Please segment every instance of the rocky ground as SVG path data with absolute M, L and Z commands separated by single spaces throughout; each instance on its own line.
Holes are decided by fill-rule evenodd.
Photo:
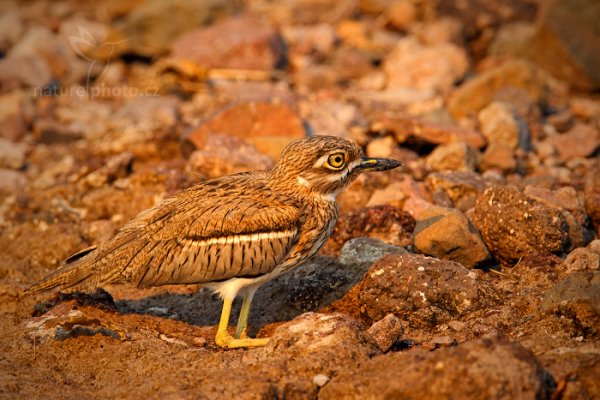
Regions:
M 364 0 L 222 1 L 218 0 L 103 2 L 3 1 L 0 8 L 0 398 L 255 398 L 584 399 L 600 398 L 600 100 L 599 5 L 595 0 L 557 1 L 553 6 L 532 0 Z M 311 134 L 332 134 L 356 140 L 369 156 L 398 158 L 406 164 L 405 170 L 363 176 L 338 198 L 342 214 L 333 236 L 318 257 L 263 287 L 255 298 L 250 334 L 273 337 L 264 349 L 223 351 L 213 343 L 221 300 L 196 286 L 176 286 L 142 290 L 116 286 L 92 294 L 23 296 L 22 289 L 51 271 L 71 253 L 107 239 L 138 212 L 194 182 L 246 170 L 270 168 L 288 141 Z

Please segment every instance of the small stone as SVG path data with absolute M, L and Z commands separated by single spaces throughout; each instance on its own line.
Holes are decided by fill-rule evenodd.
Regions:
M 455 331 L 456 332 L 460 332 L 464 329 L 466 324 L 464 322 L 458 321 L 450 321 L 448 324 L 449 328 Z
M 430 256 L 455 261 L 468 268 L 472 268 L 490 259 L 489 251 L 483 242 L 479 233 L 459 210 L 440 207 L 431 207 L 420 214 L 417 220 L 414 233 L 414 246 L 417 251 Z
M 19 169 L 23 167 L 25 163 L 25 157 L 26 145 L 23 143 L 14 143 L 1 137 L 0 138 L 0 168 Z
M 386 13 L 387 19 L 387 24 L 392 28 L 405 31 L 408 30 L 409 26 L 415 22 L 417 18 L 417 8 L 412 0 L 397 0 L 388 8 Z
M 371 266 L 376 261 L 384 255 L 389 254 L 404 254 L 408 253 L 405 248 L 388 244 L 380 240 L 369 237 L 359 237 L 351 239 L 344 243 L 340 251 L 338 258 L 338 262 L 348 268 L 352 268 L 358 266 L 362 268 Z
M 404 332 L 404 329 L 400 320 L 400 319 L 393 314 L 389 314 L 372 325 L 367 332 L 372 335 L 376 342 L 382 352 L 386 353 Z
M 600 334 L 600 271 L 583 271 L 581 272 L 574 272 L 568 275 L 561 281 L 545 293 L 541 303 L 541 309 L 545 312 L 549 312 L 564 316 L 569 319 L 573 320 L 576 326 L 579 326 L 580 331 L 587 336 L 595 336 Z
M 591 250 L 587 248 L 577 248 L 570 252 L 564 262 L 567 272 L 584 271 L 595 271 L 600 269 L 600 254 Z
M 27 122 L 26 109 L 29 108 L 25 105 L 31 103 L 19 92 L 12 92 L 0 96 L 0 137 L 15 142 L 19 141 L 25 136 L 27 128 Z
M 464 28 L 460 19 L 446 16 L 437 18 L 431 21 L 425 22 L 411 27 L 411 33 L 418 37 L 421 42 L 430 45 L 436 45 L 444 43 L 453 43 L 459 46 L 464 44 L 463 34 Z
M 465 212 L 475 206 L 476 199 L 490 184 L 478 174 L 474 172 L 446 171 L 429 174 L 426 179 L 426 185 L 434 196 L 438 198 L 443 197 L 449 200 L 451 206 Z
M 26 178 L 24 173 L 17 171 L 6 169 L 0 168 L 0 193 L 6 195 L 12 195 L 16 193 L 25 186 L 26 182 Z
M 19 12 L 14 10 L 8 11 L 5 10 L 0 17 L 0 52 L 6 54 L 11 47 L 16 43 L 17 43 L 24 30 L 24 24 Z
M 570 109 L 575 116 L 580 118 L 589 120 L 600 117 L 600 101 L 591 98 L 577 97 L 572 97 L 570 100 Z
M 173 57 L 192 60 L 204 68 L 221 68 L 269 70 L 282 66 L 285 62 L 285 53 L 282 39 L 274 26 L 264 20 L 248 16 L 242 16 L 223 20 L 205 28 L 200 28 L 188 32 L 180 36 L 173 44 L 171 48 Z
M 461 171 L 474 171 L 477 160 L 477 152 L 470 146 L 466 143 L 462 142 L 457 142 L 439 146 L 426 158 L 426 163 L 429 168 L 434 171 L 442 171 L 446 170 Z
M 505 173 L 513 172 L 517 169 L 518 165 L 514 149 L 502 143 L 493 142 L 488 145 L 481 158 L 478 166 L 483 171 L 498 169 Z
M 392 136 L 386 136 L 382 138 L 377 138 L 372 140 L 367 144 L 366 149 L 366 155 L 369 157 L 376 157 L 383 158 L 390 157 L 394 150 L 397 146 L 395 141 Z
M 511 186 L 493 186 L 480 195 L 477 200 L 473 217 L 474 224 L 481 233 L 483 240 L 494 256 L 503 263 L 510 264 L 516 263 L 521 257 L 531 254 L 546 253 L 562 253 L 567 244 L 568 234 L 568 225 L 561 212 L 527 196 Z
M 558 135 L 552 140 L 557 150 L 559 156 L 564 161 L 579 157 L 584 158 L 591 156 L 600 146 L 600 133 L 597 128 L 590 125 L 578 123 L 572 128 L 563 134 Z
M 324 386 L 328 383 L 330 379 L 328 376 L 321 374 L 316 374 L 313 379 L 313 383 L 319 387 L 323 387 Z
M 387 56 L 384 61 L 383 68 L 388 77 L 388 88 L 411 88 L 428 91 L 448 92 L 454 85 L 466 72 L 469 65 L 466 53 L 462 48 L 450 43 L 446 43 L 430 46 L 421 45 L 414 37 L 407 37 L 399 40 L 394 48 Z
M 590 242 L 587 247 L 590 251 L 600 254 L 600 239 L 597 239 Z
M 505 103 L 494 101 L 484 108 L 478 113 L 478 118 L 482 133 L 486 138 L 489 143 L 501 144 L 515 150 L 524 140 L 521 138 L 522 134 L 521 126 L 514 111 Z
M 35 137 L 39 143 L 47 144 L 64 143 L 70 143 L 82 139 L 83 135 L 79 130 L 63 124 L 53 119 L 49 119 L 44 119 L 35 120 L 33 129 Z
M 401 209 L 408 196 L 401 190 L 405 186 L 400 182 L 393 182 L 382 189 L 376 189 L 371 196 L 365 207 L 370 207 L 380 205 L 390 205 Z
M 458 263 L 446 260 L 442 260 L 415 254 L 397 254 L 395 255 L 385 255 L 372 265 L 361 283 L 359 296 L 361 315 L 368 320 L 377 321 L 392 313 L 406 322 L 411 329 L 430 328 L 448 322 L 468 313 L 498 303 L 499 297 L 491 285 L 477 278 L 477 275 Z

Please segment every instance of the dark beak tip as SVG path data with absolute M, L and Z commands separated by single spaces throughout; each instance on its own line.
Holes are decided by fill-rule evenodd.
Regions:
M 382 171 L 394 169 L 404 165 L 401 161 L 392 159 L 380 158 L 364 158 L 362 166 L 366 171 Z

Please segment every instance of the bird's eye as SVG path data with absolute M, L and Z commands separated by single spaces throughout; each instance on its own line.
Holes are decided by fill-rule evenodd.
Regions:
M 326 168 L 334 170 L 340 170 L 344 167 L 346 163 L 345 161 L 345 157 L 343 153 L 336 153 L 329 156 L 326 163 L 324 165 Z

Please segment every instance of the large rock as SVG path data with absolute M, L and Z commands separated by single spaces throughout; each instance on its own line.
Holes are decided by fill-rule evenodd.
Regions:
M 337 375 L 344 369 L 355 368 L 380 352 L 377 344 L 361 323 L 346 315 L 340 314 L 330 314 L 306 313 L 284 324 L 277 328 L 266 347 L 261 350 L 265 357 L 282 359 L 285 365 L 285 369 L 288 373 L 311 377 L 318 374 L 322 374 L 329 377 Z
M 354 371 L 346 371 L 334 379 L 318 393 L 320 399 L 454 399 L 542 399 L 549 398 L 556 386 L 552 376 L 544 370 L 535 356 L 520 344 L 501 341 L 497 339 L 484 338 L 464 343 L 455 347 L 440 349 L 434 352 L 414 351 L 395 353 L 373 358 Z
M 414 247 L 419 252 L 433 257 L 455 261 L 467 267 L 472 268 L 490 259 L 490 254 L 477 231 L 459 210 L 440 207 L 431 207 L 420 214 L 417 220 L 414 233 Z
M 597 50 L 600 46 L 600 26 L 596 23 L 600 17 L 600 3 L 594 0 L 561 0 L 550 3 L 549 7 L 543 8 L 543 13 L 540 19 L 539 26 L 530 46 L 533 59 L 557 78 L 565 80 L 577 88 L 587 90 L 600 87 L 600 72 L 597 67 L 600 63 L 600 55 Z
M 212 134 L 222 134 L 240 137 L 252 144 L 261 152 L 278 159 L 284 147 L 291 141 L 305 136 L 304 124 L 295 111 L 285 104 L 260 103 L 244 103 L 230 107 L 215 115 L 188 135 L 184 141 L 183 152 L 188 155 L 195 149 L 201 149 L 205 146 L 207 135 Z
M 503 91 L 516 89 L 522 91 L 523 95 L 535 103 L 542 101 L 545 97 L 547 88 L 546 80 L 541 72 L 533 65 L 524 61 L 517 60 L 506 62 L 498 66 L 478 74 L 455 90 L 448 102 L 448 108 L 455 118 L 460 118 L 475 114 L 499 97 Z
M 497 294 L 489 284 L 478 279 L 476 274 L 456 262 L 444 260 L 413 254 L 385 255 L 372 265 L 361 284 L 359 297 L 362 317 L 368 320 L 378 321 L 391 312 L 407 323 L 411 329 L 430 328 L 450 321 L 477 309 L 495 304 L 498 300 Z
M 206 28 L 201 28 L 185 33 L 172 44 L 172 57 L 191 60 L 205 68 L 221 68 L 269 70 L 282 66 L 285 62 L 285 47 L 282 39 L 274 26 L 263 20 L 248 16 L 243 16 L 224 20 L 216 23 Z
M 522 257 L 539 253 L 562 253 L 568 243 L 568 225 L 562 213 L 558 210 L 529 197 L 510 186 L 494 186 L 486 190 L 477 200 L 473 217 L 473 222 L 480 232 L 486 244 L 494 256 L 503 263 L 508 264 L 515 263 Z

